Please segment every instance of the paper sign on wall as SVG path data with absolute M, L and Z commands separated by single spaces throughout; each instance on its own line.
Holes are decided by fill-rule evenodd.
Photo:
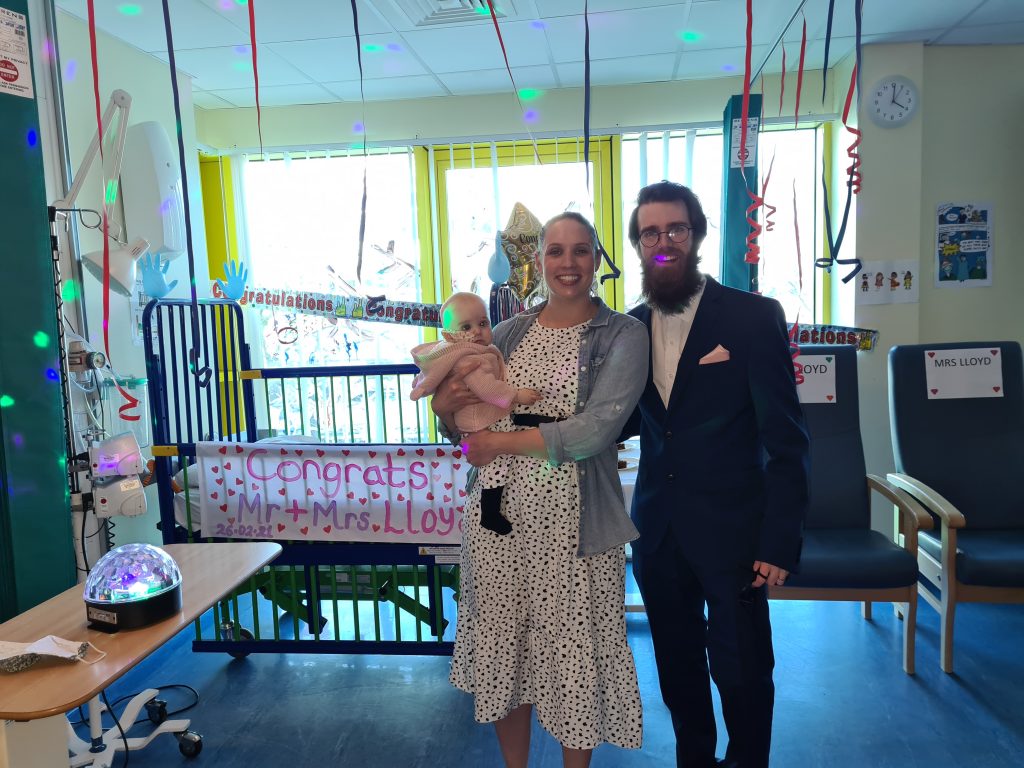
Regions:
M 7 93 L 27 98 L 34 97 L 26 18 L 25 14 L 20 14 L 0 6 L 0 93 Z
M 836 403 L 836 387 L 835 358 L 831 355 L 804 355 L 800 354 L 794 362 L 802 366 L 803 382 L 798 385 L 797 389 L 800 402 L 805 403 Z
M 311 540 L 440 544 L 458 545 L 461 541 L 462 518 L 468 466 L 458 449 L 435 445 L 381 445 L 357 446 L 197 442 L 199 494 L 203 534 L 208 536 L 276 540 Z
M 968 348 L 964 349 L 925 350 L 926 383 L 928 390 L 928 399 L 943 399 L 997 397 L 1003 397 L 1003 383 L 1001 359 L 998 348 Z

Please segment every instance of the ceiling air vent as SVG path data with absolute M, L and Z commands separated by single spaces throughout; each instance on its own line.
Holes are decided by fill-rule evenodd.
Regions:
M 487 0 L 396 0 L 396 4 L 415 26 L 425 26 L 442 25 L 489 20 L 490 13 Z M 492 0 L 497 18 L 502 19 L 515 15 L 510 0 Z

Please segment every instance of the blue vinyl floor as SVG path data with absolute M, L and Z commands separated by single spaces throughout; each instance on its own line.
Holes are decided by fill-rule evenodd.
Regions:
M 1024 766 L 1024 606 L 963 605 L 957 613 L 954 675 L 943 674 L 938 665 L 938 616 L 928 605 L 920 604 L 916 676 L 906 676 L 901 667 L 901 625 L 888 604 L 875 604 L 873 621 L 862 620 L 859 606 L 851 603 L 773 602 L 772 609 L 777 661 L 777 695 L 772 764 L 778 768 L 876 767 L 925 768 L 988 768 Z M 492 728 L 474 724 L 470 697 L 448 686 L 448 658 L 301 654 L 254 654 L 238 661 L 219 653 L 192 653 L 193 630 L 185 630 L 108 690 L 109 701 L 145 688 L 184 683 L 199 689 L 201 701 L 185 715 L 203 736 L 203 752 L 191 762 L 180 756 L 175 738 L 161 735 L 145 751 L 130 753 L 130 766 L 215 766 L 221 768 L 340 766 L 347 768 L 461 768 L 502 765 Z M 628 614 L 629 638 L 636 659 L 644 708 L 644 744 L 642 750 L 628 751 L 604 745 L 595 751 L 593 766 L 673 766 L 673 741 L 669 718 L 660 699 L 648 625 L 643 614 Z M 558 743 L 535 725 L 530 764 L 539 768 L 561 766 Z M 190 693 L 170 688 L 161 694 L 172 709 L 189 701 Z M 719 753 L 725 752 L 722 728 Z

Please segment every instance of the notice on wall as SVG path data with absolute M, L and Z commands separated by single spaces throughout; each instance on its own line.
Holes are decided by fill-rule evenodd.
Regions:
M 832 404 L 836 403 L 836 369 L 834 355 L 805 355 L 801 354 L 794 359 L 795 364 L 800 365 L 803 379 L 797 386 L 798 397 L 801 403 L 821 403 Z
M 743 168 L 752 167 L 756 164 L 756 156 L 759 122 L 759 117 L 748 117 L 747 127 L 746 145 L 741 152 L 739 145 L 742 139 L 742 118 L 733 118 L 730 142 L 730 168 L 737 169 L 741 167 L 741 155 Z
M 941 399 L 1003 397 L 1003 380 L 1001 359 L 998 348 L 966 348 L 962 349 L 925 350 L 926 385 L 928 389 L 928 399 Z
M 856 284 L 856 304 L 861 305 L 915 303 L 919 302 L 920 268 L 918 260 L 914 259 L 874 261 L 864 263 L 864 267 Z
M 0 94 L 6 93 L 30 99 L 34 97 L 29 46 L 27 30 L 26 16 L 0 6 Z
M 935 286 L 941 288 L 956 288 L 992 285 L 993 254 L 991 234 L 992 230 L 992 205 L 980 203 L 947 203 L 937 206 L 936 229 L 935 272 L 934 276 Z
M 238 443 L 200 442 L 196 446 L 199 475 L 199 495 L 203 534 L 216 537 L 292 541 L 299 540 L 460 545 L 469 466 L 458 449 L 435 445 L 357 445 Z

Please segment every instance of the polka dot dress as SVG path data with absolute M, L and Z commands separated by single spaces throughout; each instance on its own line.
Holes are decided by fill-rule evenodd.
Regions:
M 464 520 L 460 597 L 456 640 L 450 679 L 453 685 L 475 695 L 475 720 L 482 723 L 500 720 L 522 704 L 533 704 L 539 723 L 565 747 L 590 750 L 603 742 L 639 749 L 642 736 L 642 713 L 634 662 L 626 640 L 624 609 L 624 547 L 581 559 L 577 555 L 579 528 L 579 487 L 575 462 L 552 467 L 544 460 L 518 456 L 501 458 L 484 468 L 474 486 Z M 508 361 L 508 380 L 516 387 L 532 387 L 544 392 L 542 401 L 516 410 L 565 418 L 573 413 L 578 391 L 576 366 L 581 333 L 587 324 L 564 329 L 546 328 L 535 322 Z M 512 533 L 503 536 L 480 527 L 480 489 L 505 482 L 501 512 L 512 524 Z M 493 428 L 503 431 L 517 429 L 505 418 Z

